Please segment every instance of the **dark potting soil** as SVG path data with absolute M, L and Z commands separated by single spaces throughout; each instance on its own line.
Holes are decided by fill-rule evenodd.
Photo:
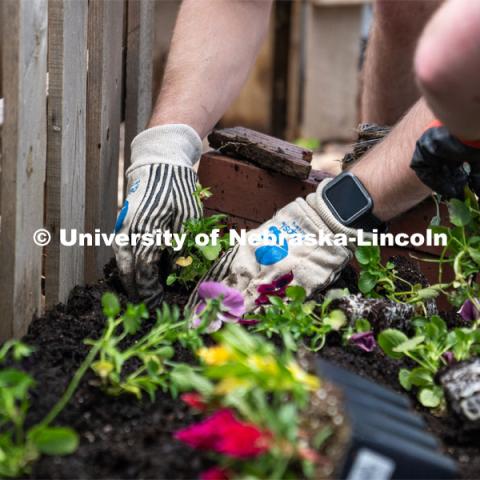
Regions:
M 71 426 L 80 435 L 80 446 L 74 454 L 66 457 L 42 457 L 32 468 L 30 479 L 86 479 L 127 478 L 186 479 L 195 478 L 211 464 L 207 456 L 191 449 L 173 438 L 174 431 L 199 420 L 179 399 L 173 400 L 168 394 L 158 393 L 154 402 L 146 398 L 140 402 L 132 396 L 109 397 L 92 384 L 93 374 L 87 373 L 72 400 L 54 423 Z M 104 320 L 100 306 L 101 295 L 107 290 L 114 291 L 126 302 L 114 264 L 108 264 L 105 270 L 105 280 L 93 286 L 77 287 L 71 292 L 67 305 L 59 305 L 40 318 L 34 320 L 23 340 L 37 349 L 34 353 L 20 365 L 35 378 L 37 383 L 32 392 L 31 409 L 28 419 L 30 424 L 40 421 L 62 394 L 67 384 L 87 353 L 89 348 L 82 342 L 86 338 L 98 338 L 104 326 Z M 388 359 L 378 350 L 369 354 L 352 347 L 343 347 L 340 338 L 332 335 L 320 353 L 322 357 L 354 372 L 405 394 L 398 383 L 397 377 L 401 362 Z M 430 431 L 442 441 L 445 451 L 458 461 L 464 478 L 480 478 L 480 444 L 474 439 L 461 437 L 453 418 L 436 416 L 417 405 L 417 409 L 425 418 Z M 348 267 L 334 286 L 338 288 L 349 288 L 352 293 L 356 292 L 356 274 Z M 187 293 L 167 290 L 165 300 L 171 304 L 185 305 Z M 179 348 L 177 354 L 181 360 L 188 360 L 188 354 Z M 454 314 L 447 320 L 451 326 L 458 320 Z M 143 327 L 143 333 L 149 328 L 149 321 Z

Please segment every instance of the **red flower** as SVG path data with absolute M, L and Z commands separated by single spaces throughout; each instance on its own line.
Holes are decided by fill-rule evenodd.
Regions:
M 191 393 L 185 393 L 181 395 L 181 400 L 190 407 L 199 411 L 204 411 L 206 410 L 208 405 L 200 394 L 193 392 L 189 392 Z
M 223 409 L 216 412 L 204 421 L 190 426 L 177 432 L 175 438 L 186 443 L 194 448 L 205 450 L 212 450 L 222 454 L 237 458 L 244 458 L 255 457 L 263 453 L 268 449 L 271 438 L 271 433 L 260 430 L 255 425 L 240 421 L 236 418 L 231 409 Z
M 200 480 L 229 480 L 229 474 L 226 470 L 219 467 L 213 467 L 205 471 L 200 474 Z
M 260 295 L 255 301 L 256 305 L 264 305 L 270 303 L 268 297 L 271 296 L 276 296 L 281 298 L 285 297 L 287 287 L 293 280 L 294 276 L 292 271 L 279 277 L 272 282 L 266 284 L 262 284 L 258 286 L 257 291 Z

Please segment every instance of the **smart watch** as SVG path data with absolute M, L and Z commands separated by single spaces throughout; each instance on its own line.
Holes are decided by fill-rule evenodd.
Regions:
M 373 200 L 364 186 L 356 176 L 349 172 L 343 172 L 328 183 L 322 191 L 322 195 L 323 199 L 337 220 L 344 225 L 348 227 L 371 231 L 375 229 L 382 231 L 386 231 L 386 224 L 381 221 L 372 213 L 373 207 Z

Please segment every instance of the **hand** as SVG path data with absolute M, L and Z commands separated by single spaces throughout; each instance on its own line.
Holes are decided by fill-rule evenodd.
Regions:
M 346 227 L 338 222 L 322 199 L 321 193 L 324 187 L 330 180 L 326 179 L 320 184 L 316 192 L 307 196 L 306 200 L 299 198 L 279 210 L 272 219 L 247 234 L 249 238 L 262 234 L 277 237 L 277 242 L 259 243 L 255 245 L 237 245 L 227 252 L 217 261 L 203 280 L 211 280 L 221 282 L 242 292 L 244 296 L 247 312 L 254 310 L 259 296 L 258 287 L 263 284 L 267 284 L 288 273 L 293 272 L 293 284 L 301 285 L 309 295 L 314 289 L 326 287 L 335 280 L 341 271 L 351 259 L 354 241 L 357 236 L 357 230 Z M 348 246 L 318 245 L 319 232 L 332 241 L 334 234 L 343 233 L 348 241 Z M 295 236 L 302 238 L 307 234 L 314 235 L 315 241 L 314 246 L 294 241 Z M 189 307 L 197 305 L 197 295 L 196 290 L 189 299 Z
M 115 224 L 115 233 L 130 235 L 170 231 L 172 233 L 180 233 L 184 220 L 201 217 L 202 211 L 201 206 L 194 196 L 197 177 L 192 167 L 201 155 L 201 139 L 193 129 L 186 125 L 166 125 L 151 128 L 139 134 L 132 142 L 132 164 L 127 171 L 127 198 Z M 139 298 L 152 308 L 159 305 L 163 297 L 161 275 L 168 273 L 161 271 L 161 264 L 167 271 L 171 265 L 169 252 L 164 248 L 155 245 L 149 246 L 144 244 L 119 246 L 114 243 L 114 248 L 121 279 L 128 295 L 135 300 Z
M 450 134 L 446 127 L 436 121 L 431 127 L 427 129 L 417 142 L 411 165 L 413 169 L 422 182 L 433 190 L 446 198 L 464 198 L 464 188 L 468 185 L 476 194 L 480 194 L 480 143 L 463 141 Z M 469 164 L 469 173 L 464 167 L 465 162 Z

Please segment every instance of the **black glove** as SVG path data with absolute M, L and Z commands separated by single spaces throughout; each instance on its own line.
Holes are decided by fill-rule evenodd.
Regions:
M 480 194 L 480 142 L 469 142 L 463 141 L 449 133 L 446 127 L 435 121 L 423 134 L 417 142 L 411 163 L 411 167 L 423 183 L 439 194 L 446 198 L 464 198 L 464 190 L 467 185 L 478 195 Z M 466 162 L 470 166 L 465 168 Z

